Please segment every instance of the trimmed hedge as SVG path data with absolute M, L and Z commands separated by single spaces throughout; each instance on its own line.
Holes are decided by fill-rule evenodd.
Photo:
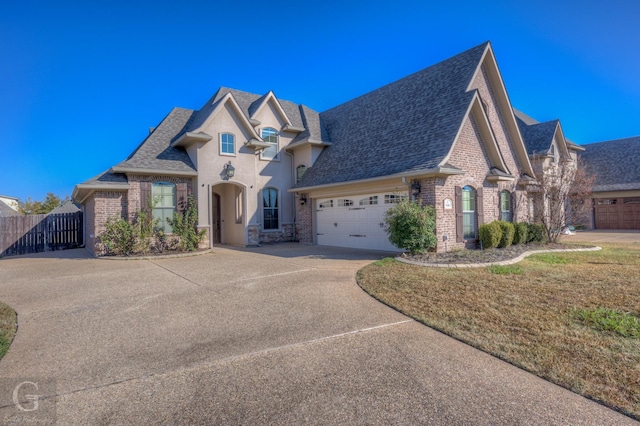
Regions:
M 495 221 L 488 224 L 484 224 L 480 225 L 478 232 L 479 232 L 479 238 L 481 242 L 484 249 L 488 249 L 492 248 L 497 247 L 501 240 L 503 231 L 500 225 Z
M 547 241 L 546 232 L 542 224 L 532 223 L 528 223 L 528 233 L 527 242 L 531 242 L 544 243 Z
M 508 222 L 500 220 L 501 221 L 497 221 L 498 225 L 500 226 L 502 231 L 502 235 L 500 241 L 498 245 L 499 248 L 503 248 L 507 247 L 511 245 L 513 241 L 515 230 L 513 223 Z
M 515 225 L 515 231 L 513 241 L 514 246 L 518 244 L 523 244 L 527 242 L 528 234 L 528 224 L 525 222 L 516 222 Z

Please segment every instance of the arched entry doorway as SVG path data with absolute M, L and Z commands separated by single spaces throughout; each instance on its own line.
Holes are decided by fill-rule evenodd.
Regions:
M 211 207 L 210 211 L 211 235 L 211 244 L 224 244 L 242 246 L 246 246 L 246 229 L 245 225 L 246 207 L 246 192 L 243 186 L 233 183 L 221 183 L 211 187 Z

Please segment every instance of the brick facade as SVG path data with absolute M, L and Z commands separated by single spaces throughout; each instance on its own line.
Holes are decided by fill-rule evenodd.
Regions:
M 85 211 L 86 231 L 87 235 L 86 244 L 87 249 L 95 255 L 99 255 L 104 254 L 104 250 L 100 243 L 99 238 L 100 234 L 104 232 L 107 219 L 111 217 L 128 217 L 128 206 L 127 193 L 123 191 L 96 191 L 85 204 Z
M 296 217 L 295 230 L 297 239 L 300 243 L 309 244 L 313 244 L 313 229 L 312 222 L 313 200 L 306 194 L 299 194 L 298 201 L 301 197 L 305 197 L 307 201 L 302 206 L 299 200 L 296 204 Z

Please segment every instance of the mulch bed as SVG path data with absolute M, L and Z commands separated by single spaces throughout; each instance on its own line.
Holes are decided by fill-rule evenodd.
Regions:
M 403 257 L 413 261 L 425 263 L 438 264 L 462 264 L 485 263 L 498 262 L 513 259 L 527 251 L 542 250 L 550 250 L 571 249 L 593 247 L 588 245 L 564 244 L 557 243 L 541 244 L 532 243 L 528 244 L 513 245 L 505 248 L 495 248 L 483 250 L 477 249 L 467 249 L 451 251 L 444 253 L 429 253 L 422 255 L 414 255 L 402 254 Z

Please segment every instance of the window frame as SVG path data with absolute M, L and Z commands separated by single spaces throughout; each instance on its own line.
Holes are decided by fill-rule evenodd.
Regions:
M 507 190 L 501 190 L 499 193 L 499 204 L 500 220 L 508 222 L 513 222 L 512 196 L 511 192 Z M 508 205 L 508 209 L 504 209 L 504 205 L 505 201 Z
M 156 226 L 156 230 L 159 230 L 166 234 L 172 234 L 173 230 L 171 226 L 167 221 L 168 218 L 173 219 L 173 215 L 178 211 L 177 206 L 177 186 L 175 183 L 163 181 L 158 181 L 151 184 L 152 211 L 151 212 L 153 219 L 161 219 Z M 158 206 L 158 197 L 164 198 L 167 194 L 155 194 L 155 189 L 172 187 L 172 192 L 171 196 L 172 200 L 172 206 Z M 161 218 L 157 216 L 160 211 L 162 213 Z
M 307 164 L 299 164 L 296 168 L 296 183 L 300 182 L 300 181 L 306 172 L 308 168 L 306 165 Z M 302 173 L 299 171 L 302 170 Z
M 478 197 L 477 190 L 473 187 L 469 185 L 465 185 L 462 189 L 462 230 L 464 240 L 476 239 L 478 230 L 477 222 L 478 202 Z M 473 210 L 465 209 L 465 204 L 473 201 Z M 473 195 L 473 197 L 465 197 L 465 194 Z M 472 231 L 473 235 L 469 232 Z
M 263 149 L 260 154 L 260 159 L 270 161 L 280 161 L 279 154 L 279 132 L 275 128 L 271 127 L 263 127 L 260 134 L 263 141 L 267 143 L 273 145 L 268 148 Z M 273 157 L 265 156 L 265 152 L 272 147 L 276 149 Z M 273 131 L 273 135 L 268 135 L 269 138 L 274 137 L 276 142 L 267 141 L 265 134 L 266 131 Z
M 236 138 L 234 134 L 229 132 L 222 132 L 224 133 L 220 133 L 219 140 L 219 154 L 222 156 L 236 156 L 236 146 L 235 142 Z M 223 147 L 225 143 L 222 139 L 226 136 L 231 136 L 232 140 L 232 152 L 229 153 L 224 151 Z
M 264 231 L 276 231 L 280 230 L 280 210 L 279 206 L 281 201 L 280 198 L 280 191 L 275 187 L 266 187 L 261 190 L 262 215 L 262 227 Z M 275 206 L 265 206 L 265 191 L 269 191 L 269 195 L 268 199 L 270 205 L 272 198 L 271 194 L 275 194 Z M 266 214 L 269 209 L 271 212 L 269 222 L 270 227 L 267 227 L 267 214 Z

